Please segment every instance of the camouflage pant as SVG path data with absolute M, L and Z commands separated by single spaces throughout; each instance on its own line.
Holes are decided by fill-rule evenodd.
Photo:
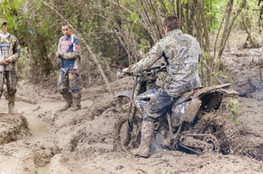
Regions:
M 145 120 L 145 121 L 150 118 L 153 119 L 157 118 L 163 115 L 176 100 L 177 98 L 169 96 L 163 88 L 161 88 L 158 92 L 147 104 L 144 109 L 143 120 Z
M 12 98 L 14 97 L 17 90 L 16 88 L 17 84 L 17 80 L 16 71 L 0 71 L 0 99 L 4 91 L 4 84 L 6 84 L 7 94 L 7 98 Z
M 65 94 L 69 92 L 72 92 L 74 94 L 80 93 L 79 84 L 79 76 L 76 70 L 70 70 L 70 69 L 66 71 L 67 70 L 61 69 L 59 78 L 58 83 L 58 87 L 61 94 Z

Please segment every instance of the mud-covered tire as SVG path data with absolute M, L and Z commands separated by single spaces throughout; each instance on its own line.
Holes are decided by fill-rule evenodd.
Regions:
M 216 112 L 211 112 L 204 115 L 202 117 L 196 124 L 194 128 L 194 130 L 198 130 L 199 133 L 210 133 L 215 136 L 218 140 L 220 145 L 220 151 L 221 153 L 226 155 L 228 154 L 232 154 L 246 156 L 262 161 L 263 161 L 263 143 L 258 143 L 252 142 L 247 139 L 245 135 L 246 133 L 246 129 L 237 124 L 228 117 L 219 113 L 219 112 L 214 111 Z
M 124 150 L 122 146 L 122 136 L 124 135 L 121 135 L 121 132 L 123 132 L 123 125 L 125 125 L 125 122 L 126 124 L 128 119 L 121 119 L 117 121 L 114 126 L 113 131 L 113 150 L 116 151 L 120 151 Z
M 234 152 L 237 147 L 238 149 L 236 142 L 238 141 L 236 140 L 240 138 L 240 131 L 238 127 L 231 119 L 216 112 L 209 112 L 211 113 L 207 113 L 201 117 L 201 118 L 196 124 L 194 128 L 198 133 L 207 134 L 211 134 L 215 136 L 217 138 L 220 145 L 220 152 L 223 154 L 229 154 Z
M 219 151 L 219 145 L 218 141 L 216 137 L 210 134 L 184 134 L 180 135 L 178 146 L 184 151 L 189 151 L 189 153 L 195 153 L 199 154 L 203 153 L 212 152 L 218 153 Z
M 114 132 L 114 150 L 121 151 L 128 151 L 139 146 L 140 142 L 140 124 L 136 122 L 134 123 L 133 124 L 133 128 L 132 130 L 128 122 L 128 119 L 122 119 L 115 125 Z
M 139 142 L 137 142 L 137 140 L 139 136 L 139 130 L 138 132 L 139 126 L 138 120 L 137 116 L 134 120 L 135 122 L 132 123 L 133 128 L 131 131 L 131 127 L 129 124 L 128 119 L 129 108 L 130 104 L 129 102 L 129 98 L 125 97 L 123 98 L 119 98 L 119 107 L 122 107 L 121 115 L 120 113 L 118 117 L 117 117 L 113 130 L 113 150 L 116 151 L 128 151 L 132 148 L 137 147 Z M 137 118 L 137 122 L 136 123 L 136 118 Z
M 124 132 L 122 131 L 121 131 L 124 124 L 128 122 L 128 105 L 130 101 L 131 100 L 127 97 L 118 97 L 116 100 L 117 105 L 116 106 L 116 111 L 118 111 L 116 114 L 116 121 L 113 128 L 113 151 L 122 151 L 123 149 L 121 143 L 121 132 Z

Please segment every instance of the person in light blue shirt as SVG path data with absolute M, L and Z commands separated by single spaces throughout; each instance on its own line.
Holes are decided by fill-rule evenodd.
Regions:
M 59 111 L 64 111 L 70 108 L 75 111 L 81 109 L 81 105 L 80 103 L 81 97 L 81 93 L 79 85 L 79 72 L 78 72 L 80 64 L 80 57 L 81 53 L 80 42 L 77 36 L 71 33 L 71 28 L 68 23 L 62 23 L 62 31 L 64 35 L 60 39 L 58 45 L 58 49 L 56 53 L 56 56 L 61 59 L 60 76 L 59 74 L 58 86 L 59 90 L 63 97 L 66 101 L 66 105 Z

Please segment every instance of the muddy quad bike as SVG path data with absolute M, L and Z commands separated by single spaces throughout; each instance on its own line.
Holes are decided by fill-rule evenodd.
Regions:
M 225 94 L 235 94 L 235 91 L 231 89 L 229 84 L 224 84 L 222 85 L 214 86 L 210 87 L 198 88 L 184 94 L 179 98 L 175 102 L 165 114 L 155 120 L 155 126 L 151 150 L 155 150 L 157 148 L 164 148 L 172 150 L 182 150 L 186 152 L 199 154 L 206 152 L 219 152 L 221 145 L 214 133 L 218 130 L 213 130 L 213 126 L 209 126 L 205 128 L 201 126 L 198 123 L 204 114 L 217 109 L 220 105 Z M 120 117 L 117 121 L 114 128 L 114 139 L 113 141 L 115 150 L 119 150 L 130 151 L 131 149 L 139 147 L 140 143 L 143 110 L 148 101 L 155 95 L 160 87 L 156 85 L 157 73 L 166 71 L 165 65 L 158 66 L 153 66 L 148 70 L 134 76 L 134 85 L 133 90 L 120 93 L 115 96 L 118 102 L 117 107 L 121 108 L 123 112 L 127 112 L 127 117 Z

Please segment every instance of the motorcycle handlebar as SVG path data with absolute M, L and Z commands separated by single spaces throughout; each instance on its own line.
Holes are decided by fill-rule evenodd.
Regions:
M 166 68 L 165 64 L 160 64 L 162 65 L 155 65 L 146 70 L 145 70 L 138 74 L 134 74 L 129 72 L 119 72 L 118 70 L 117 74 L 117 78 L 122 78 L 126 76 L 141 76 L 145 75 L 143 74 L 150 75 L 154 73 L 163 72 L 167 69 Z

